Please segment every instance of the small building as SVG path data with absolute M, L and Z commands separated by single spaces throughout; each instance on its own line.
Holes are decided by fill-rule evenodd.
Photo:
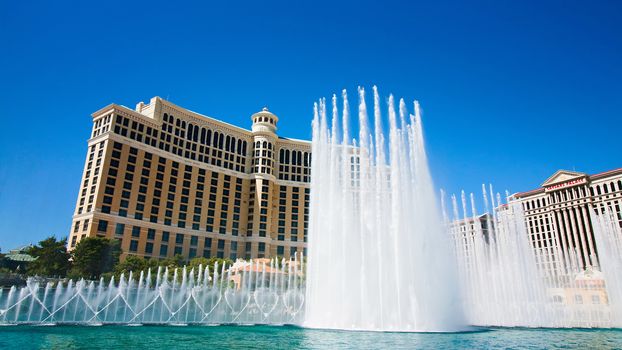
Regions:
M 4 267 L 16 272 L 25 271 L 29 263 L 37 259 L 26 252 L 33 246 L 31 245 L 27 245 L 22 247 L 11 250 L 4 257 Z
M 248 273 L 252 273 L 256 275 L 260 275 L 265 273 L 265 278 L 270 279 L 274 275 L 282 275 L 283 273 L 279 268 L 271 265 L 271 259 L 265 258 L 261 258 L 250 261 L 239 259 L 227 270 L 231 273 L 229 280 L 233 282 L 237 290 L 240 289 L 242 285 L 241 281 L 244 275 Z

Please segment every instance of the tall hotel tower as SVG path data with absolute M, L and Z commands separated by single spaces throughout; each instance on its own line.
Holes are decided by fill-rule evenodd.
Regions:
M 69 249 L 74 248 L 81 238 L 97 236 L 120 240 L 122 253 L 154 258 L 164 258 L 180 254 L 189 259 L 194 257 L 249 258 L 276 256 L 288 257 L 297 252 L 304 252 L 307 238 L 311 153 L 311 142 L 277 137 L 276 133 L 278 118 L 266 108 L 252 115 L 252 127 L 250 131 L 184 109 L 155 96 L 149 104 L 139 103 L 134 110 L 115 104 L 108 105 L 93 114 L 93 126 L 69 238 Z

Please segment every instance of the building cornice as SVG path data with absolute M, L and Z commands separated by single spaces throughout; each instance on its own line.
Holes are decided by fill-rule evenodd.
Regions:
M 127 117 L 134 120 L 151 124 L 152 127 L 159 127 L 161 124 L 161 122 L 143 114 L 124 106 L 112 103 L 105 107 L 97 111 L 92 114 L 92 118 L 95 119 L 111 113 L 115 114 L 119 114 Z
M 544 188 L 539 188 L 537 189 L 536 189 L 524 192 L 521 192 L 514 194 L 515 199 L 516 198 L 521 198 L 526 197 L 545 192 Z
M 564 174 L 575 175 L 575 179 L 580 178 L 585 178 L 586 180 L 584 184 L 589 185 L 592 181 L 599 180 L 610 177 L 618 175 L 622 175 L 622 168 L 615 169 L 599 173 L 593 175 L 589 175 L 585 173 L 568 171 L 566 170 L 559 170 L 547 179 L 542 185 L 542 187 L 533 190 L 522 192 L 517 193 L 512 196 L 518 198 L 523 198 L 535 195 L 546 192 L 546 188 L 552 185 L 563 183 L 568 181 L 572 181 L 574 179 L 566 179 L 559 181 L 552 181 L 557 175 Z
M 115 108 L 119 108 L 123 107 L 114 103 L 111 103 L 100 109 L 96 111 L 91 114 L 92 117 L 95 118 L 102 115 L 102 114 L 106 114 L 113 111 Z
M 307 141 L 295 139 L 281 138 L 279 138 L 278 141 L 279 145 L 286 145 L 289 147 L 301 147 L 298 149 L 303 150 L 310 151 L 312 145 L 312 141 Z
M 622 175 L 622 168 L 618 168 L 616 169 L 615 169 L 599 173 L 589 176 L 590 180 L 596 180 L 604 178 L 611 176 L 620 175 Z

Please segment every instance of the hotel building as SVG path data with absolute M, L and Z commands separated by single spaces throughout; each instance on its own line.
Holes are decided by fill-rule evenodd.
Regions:
M 610 327 L 611 313 L 604 274 L 601 268 L 601 259 L 606 260 L 602 244 L 617 244 L 610 239 L 622 233 L 622 168 L 593 175 L 578 172 L 559 170 L 545 181 L 538 189 L 514 194 L 508 197 L 508 202 L 495 207 L 493 212 L 474 217 L 467 217 L 451 221 L 449 227 L 453 236 L 461 274 L 466 277 L 465 282 L 472 299 L 483 298 L 488 302 L 498 297 L 505 301 L 506 296 L 499 296 L 480 289 L 483 280 L 491 286 L 507 283 L 502 274 L 520 283 L 536 282 L 527 277 L 539 273 L 546 288 L 546 296 L 557 311 L 566 313 L 581 327 Z M 532 266 L 526 259 L 536 258 Z M 606 219 L 604 228 L 601 221 L 604 215 Z M 454 200 L 454 212 L 458 212 L 457 205 Z M 611 285 L 616 286 L 616 279 L 612 278 Z M 537 283 L 532 286 L 537 293 Z M 510 292 L 506 298 L 514 298 Z
M 538 189 L 514 194 L 509 198 L 509 202 L 519 202 L 522 207 L 527 231 L 541 267 L 555 275 L 563 275 L 565 266 L 574 265 L 580 270 L 599 266 L 597 247 L 595 243 L 593 215 L 610 215 L 622 228 L 622 168 L 593 175 L 579 172 L 560 170 L 547 179 Z
M 92 114 L 93 125 L 68 243 L 71 250 L 82 238 L 95 236 L 119 239 L 124 256 L 128 254 L 152 258 L 165 258 L 180 254 L 188 259 L 198 256 L 228 258 L 257 258 L 277 256 L 290 257 L 296 252 L 305 253 L 307 239 L 311 154 L 311 142 L 277 137 L 277 117 L 265 108 L 251 116 L 252 128 L 248 130 L 184 109 L 155 96 L 148 104 L 138 103 L 135 110 L 113 103 Z
M 593 175 L 573 171 L 559 170 L 545 181 L 538 189 L 509 195 L 508 202 L 495 208 L 495 216 L 486 213 L 477 217 L 470 217 L 453 221 L 450 227 L 467 265 L 472 264 L 474 238 L 479 235 L 483 236 L 484 242 L 489 243 L 490 233 L 504 229 L 498 226 L 503 224 L 514 225 L 517 218 L 524 221 L 524 228 L 535 253 L 536 263 L 550 281 L 557 281 L 575 277 L 578 271 L 586 271 L 592 273 L 593 268 L 600 269 L 598 254 L 594 229 L 596 222 L 593 215 L 608 215 L 622 229 L 622 168 Z M 514 209 L 518 206 L 522 212 L 518 217 Z

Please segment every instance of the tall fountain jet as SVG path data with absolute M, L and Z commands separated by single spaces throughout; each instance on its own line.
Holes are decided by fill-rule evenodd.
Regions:
M 403 98 L 396 107 L 393 95 L 387 99 L 388 140 L 384 137 L 382 105 L 376 86 L 373 90 L 373 130 L 369 125 L 365 92 L 363 88 L 358 89 L 358 140 L 350 140 L 348 97 L 344 89 L 340 117 L 337 96 L 332 97 L 332 113 L 330 125 L 326 102 L 323 98 L 314 106 L 313 135 L 312 187 L 309 229 L 305 326 L 319 328 L 389 331 L 457 331 L 465 328 L 455 267 L 455 259 L 448 236 L 442 225 L 424 147 L 419 104 L 414 101 L 414 114 L 409 114 Z

